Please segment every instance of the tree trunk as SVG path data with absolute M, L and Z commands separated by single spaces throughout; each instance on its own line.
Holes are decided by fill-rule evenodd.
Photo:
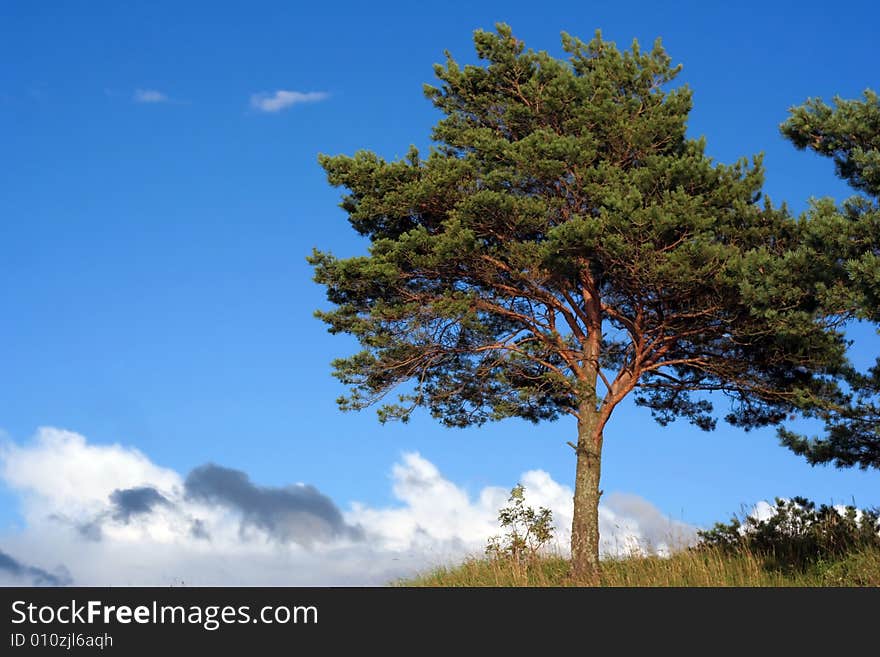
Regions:
M 602 436 L 601 430 L 597 433 L 598 415 L 594 405 L 589 409 L 582 405 L 578 426 L 578 434 L 576 470 L 571 546 L 571 561 L 572 575 L 577 582 L 598 586 L 600 582 L 598 505 L 601 493 L 599 488 L 601 464 Z

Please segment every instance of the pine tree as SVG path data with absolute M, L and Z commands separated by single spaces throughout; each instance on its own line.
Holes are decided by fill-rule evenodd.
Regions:
M 309 260 L 335 309 L 318 313 L 332 332 L 356 335 L 363 350 L 334 362 L 335 374 L 352 392 L 339 400 L 342 409 L 361 409 L 381 401 L 379 419 L 406 419 L 420 406 L 446 426 L 461 427 L 514 417 L 536 422 L 572 415 L 577 424 L 574 514 L 571 545 L 573 574 L 581 581 L 599 582 L 599 470 L 606 425 L 620 402 L 630 394 L 664 425 L 681 416 L 708 431 L 716 422 L 707 392 L 721 391 L 730 398 L 729 422 L 748 427 L 778 422 L 795 401 L 809 394 L 813 372 L 840 361 L 845 347 L 830 318 L 818 317 L 815 294 L 805 286 L 789 286 L 792 275 L 808 279 L 822 274 L 797 245 L 802 228 L 784 210 L 760 201 L 763 178 L 760 158 L 716 165 L 705 153 L 705 142 L 685 136 L 692 93 L 671 85 L 679 71 L 658 41 L 646 52 L 636 42 L 623 53 L 598 33 L 588 44 L 563 33 L 564 59 L 526 49 L 506 25 L 498 25 L 495 33 L 477 31 L 473 39 L 482 65 L 460 66 L 451 56 L 434 70 L 440 83 L 424 90 L 443 116 L 433 130 L 434 146 L 426 158 L 413 146 L 404 159 L 389 162 L 370 152 L 319 158 L 331 184 L 347 189 L 341 205 L 354 229 L 370 241 L 369 255 L 344 259 L 316 250 Z M 397 401 L 384 402 L 393 389 L 402 391 Z
M 803 105 L 792 109 L 790 118 L 782 125 L 782 132 L 800 149 L 809 149 L 833 159 L 837 174 L 860 193 L 847 200 L 839 208 L 829 199 L 815 202 L 808 213 L 814 241 L 824 246 L 822 257 L 829 272 L 834 271 L 844 283 L 848 292 L 826 296 L 824 304 L 841 312 L 847 306 L 851 315 L 876 323 L 880 322 L 880 164 L 880 97 L 868 89 L 860 100 L 834 99 L 834 106 L 829 106 L 820 99 L 810 99 Z M 829 388 L 824 404 L 805 406 L 806 415 L 824 420 L 826 434 L 820 438 L 808 438 L 787 429 L 780 429 L 781 442 L 813 464 L 832 462 L 839 467 L 880 468 L 880 358 L 877 364 L 864 374 L 849 366 L 840 371 L 839 380 L 844 386 Z

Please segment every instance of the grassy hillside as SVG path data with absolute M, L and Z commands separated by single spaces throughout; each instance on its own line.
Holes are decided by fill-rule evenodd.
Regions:
M 802 569 L 781 570 L 767 565 L 765 560 L 750 553 L 731 554 L 715 549 L 680 552 L 668 558 L 654 557 L 634 557 L 606 560 L 603 567 L 602 586 L 653 587 L 735 586 L 742 587 L 785 586 L 880 586 L 880 548 L 865 548 L 829 561 L 820 561 Z M 438 568 L 412 579 L 396 582 L 402 586 L 489 587 L 531 586 L 578 586 L 583 584 L 568 578 L 568 561 L 558 557 L 542 557 L 520 562 L 510 559 L 470 559 L 460 565 Z

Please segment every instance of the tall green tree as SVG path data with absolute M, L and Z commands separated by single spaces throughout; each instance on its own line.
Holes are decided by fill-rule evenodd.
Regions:
M 809 212 L 809 222 L 814 240 L 824 245 L 823 257 L 830 272 L 836 270 L 846 285 L 847 293 L 823 300 L 827 307 L 850 304 L 854 316 L 880 324 L 880 96 L 867 89 L 860 100 L 847 100 L 837 97 L 830 106 L 820 99 L 810 99 L 804 104 L 791 110 L 791 115 L 780 128 L 798 149 L 808 149 L 833 160 L 838 175 L 860 193 L 847 200 L 839 208 L 829 199 L 815 202 Z M 840 371 L 840 388 L 830 388 L 823 404 L 806 406 L 807 415 L 825 420 L 825 436 L 809 438 L 787 429 L 780 429 L 781 442 L 813 464 L 832 462 L 839 467 L 880 468 L 880 358 L 875 366 L 863 373 L 850 366 Z
M 716 425 L 706 391 L 726 392 L 732 402 L 728 421 L 748 427 L 779 421 L 796 399 L 808 394 L 812 372 L 842 358 L 842 338 L 817 313 L 815 295 L 803 286 L 788 286 L 793 271 L 807 278 L 818 275 L 812 260 L 794 247 L 801 229 L 784 211 L 760 202 L 762 182 L 760 158 L 723 166 L 706 157 L 704 141 L 686 138 L 691 91 L 671 84 L 679 71 L 658 41 L 647 53 L 635 43 L 624 53 L 598 34 L 588 44 L 563 33 L 564 60 L 526 49 L 504 24 L 495 33 L 476 31 L 474 41 L 481 65 L 460 66 L 451 56 L 434 70 L 440 83 L 424 91 L 443 116 L 432 131 L 434 144 L 426 158 L 412 146 L 404 159 L 389 162 L 372 153 L 319 158 L 331 184 L 347 189 L 341 204 L 353 228 L 370 242 L 368 255 L 343 259 L 316 250 L 309 260 L 335 309 L 318 313 L 332 332 L 356 335 L 363 351 L 334 362 L 335 374 L 351 391 L 338 401 L 343 409 L 360 409 L 380 402 L 379 419 L 407 419 L 418 406 L 449 427 L 461 427 L 514 417 L 536 422 L 570 416 L 577 420 L 574 513 L 571 548 L 573 573 L 582 581 L 598 582 L 600 470 L 605 427 L 622 400 L 631 395 L 664 425 L 681 416 L 707 431 Z M 396 400 L 386 401 L 394 388 L 402 394 Z

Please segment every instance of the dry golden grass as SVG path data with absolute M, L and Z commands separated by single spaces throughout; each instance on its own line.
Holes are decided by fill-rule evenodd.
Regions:
M 752 554 L 729 555 L 716 550 L 682 551 L 667 558 L 653 556 L 610 559 L 603 561 L 602 586 L 619 587 L 703 587 L 880 586 L 880 551 L 872 549 L 853 553 L 833 562 L 820 562 L 805 570 L 787 573 L 779 570 L 766 568 L 763 559 Z M 456 566 L 441 567 L 412 579 L 395 582 L 397 586 L 444 587 L 531 587 L 581 586 L 585 584 L 570 578 L 567 560 L 560 557 L 542 557 L 525 561 L 471 558 Z

